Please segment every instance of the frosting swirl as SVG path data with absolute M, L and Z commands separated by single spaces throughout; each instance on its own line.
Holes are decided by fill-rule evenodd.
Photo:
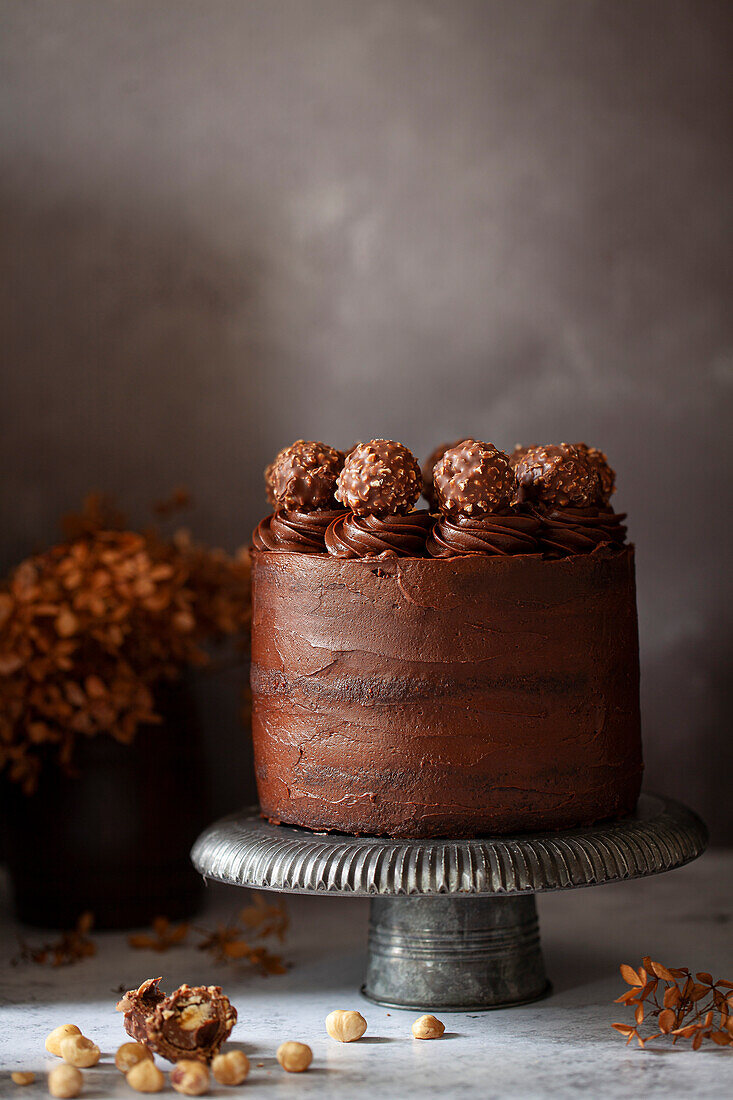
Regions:
M 537 515 L 506 510 L 502 512 L 476 517 L 459 515 L 454 517 L 441 516 L 436 522 L 427 540 L 427 551 L 431 557 L 442 558 L 470 555 L 502 556 L 539 553 L 541 549 L 538 540 L 541 522 Z
M 342 514 L 331 523 L 325 535 L 325 542 L 328 553 L 337 558 L 360 558 L 393 555 L 407 557 L 419 557 L 424 555 L 426 540 L 432 520 L 427 510 L 417 510 L 404 515 L 377 516 L 373 515 L 359 516 L 352 513 Z
M 344 514 L 343 510 L 338 509 L 306 512 L 290 510 L 275 512 L 261 521 L 255 529 L 252 536 L 252 542 L 255 550 L 275 552 L 325 553 L 325 534 L 329 524 Z
M 611 508 L 600 506 L 591 506 L 584 508 L 565 507 L 551 509 L 541 513 L 542 527 L 539 538 L 543 549 L 561 555 L 565 555 L 591 552 L 603 543 L 621 547 L 626 541 L 625 513 L 615 513 Z

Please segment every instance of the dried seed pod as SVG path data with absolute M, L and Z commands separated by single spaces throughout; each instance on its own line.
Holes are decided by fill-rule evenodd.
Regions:
M 413 1022 L 411 1029 L 414 1038 L 423 1040 L 439 1038 L 444 1034 L 445 1028 L 444 1024 L 434 1016 L 429 1014 L 425 1014 Z
M 228 1086 L 235 1086 L 241 1084 L 249 1074 L 250 1068 L 250 1062 L 246 1055 L 240 1050 L 234 1050 L 219 1054 L 212 1060 L 211 1070 L 214 1077 L 219 1083 Z
M 48 1073 L 48 1091 L 53 1096 L 65 1100 L 78 1096 L 83 1086 L 83 1078 L 81 1072 L 76 1067 L 66 1064 L 57 1066 Z
M 355 445 L 348 457 L 339 476 L 336 498 L 357 515 L 374 515 L 381 516 L 409 513 L 421 493 L 422 477 L 419 465 L 411 451 L 399 442 L 381 439 Z
M 507 456 L 490 443 L 468 439 L 456 446 L 447 449 L 434 468 L 434 482 L 436 498 L 441 512 L 448 516 L 460 516 L 477 517 L 506 510 L 513 503 L 516 493 L 515 478 Z
M 177 1092 L 187 1095 L 195 1096 L 202 1095 L 209 1090 L 209 1071 L 205 1064 L 198 1061 L 184 1059 L 176 1063 L 170 1074 L 171 1085 Z
M 152 1061 L 153 1057 L 152 1053 L 144 1044 L 137 1042 L 129 1042 L 121 1045 L 118 1049 L 115 1056 L 115 1065 L 118 1070 L 125 1074 L 141 1061 L 146 1060 Z
M 82 1035 L 69 1035 L 62 1039 L 60 1045 L 61 1055 L 65 1062 L 78 1068 L 88 1068 L 97 1064 L 100 1058 L 100 1048 L 93 1042 Z
M 356 1041 L 364 1035 L 367 1029 L 367 1021 L 358 1011 L 350 1010 L 334 1010 L 326 1018 L 325 1025 L 327 1033 L 334 1039 L 344 1043 Z
M 134 1090 L 144 1093 L 156 1093 L 162 1091 L 166 1082 L 161 1070 L 157 1067 L 152 1059 L 143 1059 L 132 1066 L 126 1074 L 126 1081 Z
M 75 1024 L 64 1024 L 57 1027 L 50 1032 L 46 1038 L 45 1043 L 45 1049 L 52 1054 L 61 1057 L 61 1049 L 60 1045 L 62 1040 L 73 1035 L 82 1035 L 81 1031 Z
M 306 1071 L 310 1065 L 313 1057 L 311 1048 L 307 1045 L 296 1041 L 286 1041 L 279 1046 L 276 1053 L 277 1060 L 286 1072 L 297 1073 Z

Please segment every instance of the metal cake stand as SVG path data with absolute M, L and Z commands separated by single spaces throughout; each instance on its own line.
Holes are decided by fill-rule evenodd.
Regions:
M 367 998 L 387 1007 L 454 1010 L 491 1009 L 528 1002 L 550 991 L 542 956 L 535 893 L 585 887 L 652 875 L 677 868 L 701 855 L 708 841 L 705 826 L 691 810 L 671 800 L 645 793 L 632 816 L 616 821 L 564 832 L 459 840 L 396 840 L 321 833 L 266 823 L 254 808 L 223 818 L 203 832 L 192 849 L 193 865 L 206 878 L 238 886 L 292 893 L 365 897 L 371 898 L 366 977 L 362 991 Z

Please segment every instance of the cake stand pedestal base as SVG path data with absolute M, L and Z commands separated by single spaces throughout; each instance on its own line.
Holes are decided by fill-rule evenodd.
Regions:
M 542 954 L 536 903 L 533 895 L 467 899 L 451 897 L 381 898 L 371 900 L 366 977 L 361 993 L 379 1004 L 400 1008 L 485 1009 L 523 1003 L 540 998 L 549 991 Z
M 320 833 L 266 823 L 253 808 L 213 823 L 198 839 L 191 853 L 194 866 L 206 878 L 243 887 L 297 893 L 371 897 L 365 997 L 388 1007 L 453 1010 L 483 1010 L 519 1004 L 542 997 L 549 990 L 541 950 L 535 893 L 597 885 L 669 871 L 699 857 L 708 842 L 705 826 L 693 812 L 675 801 L 642 794 L 635 814 L 617 821 L 564 832 L 452 840 L 395 840 Z

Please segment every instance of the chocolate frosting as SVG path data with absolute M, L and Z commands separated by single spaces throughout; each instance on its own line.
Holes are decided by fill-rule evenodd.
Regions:
M 427 510 L 416 510 L 405 515 L 375 516 L 357 516 L 349 512 L 333 521 L 325 534 L 326 550 L 335 557 L 348 559 L 385 556 L 420 557 L 424 555 L 426 543 L 432 520 Z
M 295 552 L 308 554 L 325 552 L 325 536 L 328 525 L 345 513 L 343 509 L 306 512 L 300 511 L 286 511 L 276 512 L 262 520 L 253 532 L 252 541 L 254 548 L 261 551 L 280 552 Z
M 472 555 L 450 559 L 385 557 L 376 568 L 373 560 L 343 560 L 327 555 L 253 553 L 252 689 L 255 766 L 262 812 L 270 819 L 320 830 L 407 837 L 461 837 L 572 827 L 631 812 L 638 796 L 642 772 L 633 548 L 600 547 L 593 553 L 553 559 L 540 554 L 504 556 Z
M 620 547 L 625 543 L 626 529 L 623 523 L 626 513 L 615 513 L 611 508 L 590 506 L 585 508 L 568 507 L 551 509 L 541 513 L 542 523 L 540 534 L 540 541 L 545 551 L 563 555 L 590 553 L 603 544 Z
M 539 553 L 541 549 L 537 537 L 541 527 L 541 520 L 535 514 L 522 514 L 512 510 L 476 518 L 460 516 L 453 518 L 442 516 L 435 524 L 427 542 L 427 552 L 431 557 L 442 558 L 479 554 L 488 555 L 503 555 Z

